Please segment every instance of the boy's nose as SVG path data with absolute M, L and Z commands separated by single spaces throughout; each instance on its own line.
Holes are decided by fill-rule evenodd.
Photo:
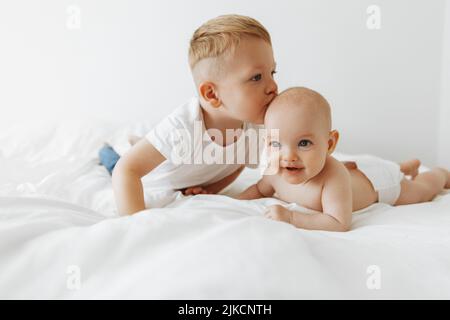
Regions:
M 270 95 L 271 94 L 275 96 L 278 95 L 278 87 L 274 79 L 270 79 L 270 81 L 266 89 L 266 94 Z

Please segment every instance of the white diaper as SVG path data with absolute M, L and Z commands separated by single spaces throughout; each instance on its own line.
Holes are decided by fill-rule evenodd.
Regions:
M 397 163 L 379 158 L 369 155 L 357 155 L 355 156 L 351 156 L 351 159 L 345 159 L 355 162 L 359 170 L 365 174 L 372 184 L 374 188 L 378 193 L 379 198 L 378 202 L 394 205 L 400 195 L 401 189 L 401 182 L 405 175 L 400 171 L 400 167 Z

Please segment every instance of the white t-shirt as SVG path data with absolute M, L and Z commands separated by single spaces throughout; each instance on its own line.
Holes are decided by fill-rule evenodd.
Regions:
M 167 159 L 142 179 L 144 188 L 148 194 L 149 189 L 167 189 L 176 190 L 194 186 L 205 186 L 220 180 L 233 173 L 243 165 L 252 168 L 257 168 L 261 158 L 263 143 L 263 126 L 246 123 L 243 126 L 243 132 L 235 143 L 228 145 L 224 147 L 212 141 L 205 129 L 201 108 L 198 98 L 194 97 L 188 102 L 177 108 L 148 133 L 144 137 Z

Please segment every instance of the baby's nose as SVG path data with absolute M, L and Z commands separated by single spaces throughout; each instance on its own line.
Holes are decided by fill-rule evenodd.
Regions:
M 289 151 L 283 156 L 282 160 L 288 163 L 295 162 L 299 160 L 299 159 L 296 153 L 294 152 Z

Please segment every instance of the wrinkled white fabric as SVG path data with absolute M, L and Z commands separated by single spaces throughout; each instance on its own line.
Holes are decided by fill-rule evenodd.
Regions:
M 163 208 L 146 210 L 130 217 L 118 217 L 115 209 L 110 177 L 105 169 L 97 165 L 96 153 L 103 140 L 118 128 L 102 127 L 95 123 L 91 126 L 48 127 L 39 134 L 26 135 L 14 130 L 0 130 L 0 298 L 47 298 L 70 299 L 94 298 L 213 299 L 331 299 L 450 298 L 450 194 L 445 192 L 429 203 L 395 207 L 378 203 L 354 215 L 351 232 L 344 233 L 301 230 L 285 223 L 277 222 L 262 217 L 268 205 L 279 203 L 301 211 L 306 209 L 271 198 L 248 201 L 239 201 L 222 195 L 178 196 Z M 258 179 L 259 170 L 245 170 L 239 180 L 223 192 L 234 195 Z

